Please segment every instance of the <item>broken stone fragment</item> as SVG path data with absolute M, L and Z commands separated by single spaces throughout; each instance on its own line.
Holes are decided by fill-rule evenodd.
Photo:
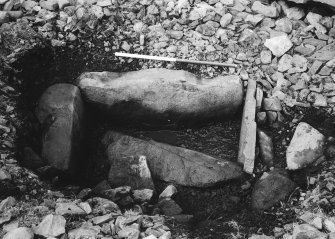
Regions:
M 335 58 L 335 43 L 331 43 L 331 44 L 325 46 L 319 50 L 318 50 L 311 56 L 307 58 L 312 59 L 313 59 L 324 62 L 325 61 L 329 61 L 334 58 Z
M 243 99 L 243 88 L 241 80 L 238 76 L 222 76 L 211 79 L 201 79 L 186 71 L 155 68 L 151 69 L 124 73 L 106 72 L 95 72 L 82 74 L 79 78 L 79 86 L 82 91 L 84 98 L 90 103 L 100 108 L 105 110 L 116 119 L 145 121 L 158 124 L 193 120 L 201 120 L 226 117 L 232 116 L 238 110 L 242 103 Z
M 266 111 L 281 111 L 282 109 L 281 103 L 279 99 L 274 97 L 272 98 L 264 98 L 263 101 L 263 109 Z
M 294 225 L 293 230 L 293 236 L 292 234 L 293 239 L 306 238 L 312 238 L 325 239 L 328 237 L 327 234 L 321 232 L 314 227 L 308 224 L 303 224 L 299 225 Z
M 268 6 L 263 4 L 259 1 L 255 1 L 252 6 L 251 9 L 255 12 L 263 15 L 269 17 L 274 18 L 279 16 L 279 13 L 277 8 L 273 6 Z
M 103 139 L 103 143 L 107 148 L 107 152 L 108 158 L 111 164 L 124 158 L 125 157 L 136 157 L 145 154 L 147 159 L 150 170 L 153 177 L 164 181 L 186 186 L 205 187 L 212 186 L 220 182 L 238 178 L 241 176 L 242 172 L 240 167 L 234 163 L 223 159 L 217 159 L 199 152 L 152 141 L 147 141 L 114 132 L 108 132 Z
M 34 238 L 34 234 L 32 230 L 30 228 L 24 227 L 20 227 L 15 229 L 14 229 L 8 232 L 3 238 L 4 239 L 32 239 Z
M 54 215 L 50 214 L 46 216 L 38 226 L 34 228 L 34 233 L 37 235 L 42 236 L 47 238 L 50 237 L 57 237 L 65 233 L 65 227 L 66 221 L 64 217 L 60 215 Z
M 47 89 L 40 98 L 36 111 L 37 118 L 42 126 L 44 133 L 42 137 L 42 157 L 52 166 L 57 169 L 65 172 L 74 173 L 77 165 L 76 159 L 77 161 L 80 155 L 84 129 L 83 130 L 84 112 L 83 105 L 79 88 L 70 84 L 55 84 Z
M 86 213 L 83 209 L 78 206 L 73 202 L 69 202 L 65 203 L 57 203 L 55 211 L 56 214 L 61 215 L 85 215 Z
M 286 171 L 278 169 L 276 169 L 268 173 L 264 173 L 260 179 L 256 183 L 253 190 L 252 195 L 252 205 L 253 209 L 260 211 L 265 210 L 270 208 L 280 201 L 285 199 L 295 188 L 295 183 L 288 178 Z
M 9 22 L 10 18 L 9 20 L 9 15 L 7 11 L 0 11 L 0 25 L 4 23 L 5 23 Z
M 80 228 L 74 229 L 68 232 L 68 239 L 72 239 L 89 238 L 96 238 L 98 235 L 100 231 L 100 227 L 98 226 L 94 226 L 88 223 L 84 223 Z
M 159 195 L 159 199 L 166 198 L 170 198 L 177 193 L 177 190 L 175 186 L 174 185 L 170 185 L 166 187 L 163 192 Z
M 305 122 L 300 122 L 296 128 L 295 132 L 291 141 L 287 149 L 286 155 L 287 167 L 290 170 L 296 170 L 308 166 L 316 160 L 323 155 L 323 149 L 325 142 L 325 137 L 317 130 Z
M 113 188 L 118 187 L 125 185 L 129 185 L 133 189 L 150 189 L 155 190 L 154 184 L 151 175 L 146 156 L 138 156 L 140 157 L 134 156 L 128 156 L 117 158 L 111 161 L 111 165 L 108 177 L 108 181 Z
M 272 167 L 274 163 L 274 158 L 273 147 L 272 138 L 269 136 L 263 131 L 259 129 L 257 130 L 259 143 L 260 151 L 261 156 L 264 163 L 266 165 L 269 167 Z
M 286 53 L 293 45 L 291 41 L 288 37 L 287 35 L 282 35 L 280 36 L 274 37 L 266 40 L 264 44 L 267 48 L 269 48 L 275 56 L 279 57 Z

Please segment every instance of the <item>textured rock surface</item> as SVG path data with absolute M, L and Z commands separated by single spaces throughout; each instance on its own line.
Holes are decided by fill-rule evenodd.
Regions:
M 32 230 L 30 228 L 24 227 L 20 227 L 13 230 L 12 230 L 6 234 L 3 238 L 4 239 L 32 239 L 34 238 L 34 234 Z
M 108 146 L 107 151 L 108 157 L 111 163 L 115 162 L 115 160 L 120 160 L 124 157 L 134 157 L 142 155 L 146 156 L 152 176 L 168 182 L 172 182 L 181 185 L 186 186 L 205 187 L 212 186 L 220 182 L 238 178 L 241 176 L 242 172 L 240 167 L 234 163 L 221 159 L 217 159 L 199 152 L 194 151 L 183 148 L 168 145 L 151 141 L 146 141 L 117 133 L 115 132 L 108 132 L 104 138 L 104 145 Z
M 206 119 L 231 116 L 238 110 L 241 105 L 243 96 L 242 84 L 238 76 L 217 77 L 212 79 L 201 79 L 188 72 L 163 69 L 151 69 L 124 73 L 102 72 L 84 73 L 79 78 L 79 87 L 81 88 L 83 95 L 87 101 L 107 110 L 115 117 L 126 119 L 149 120 L 154 117 L 154 121 L 161 121 L 165 123 L 169 120 L 190 119 Z
M 252 205 L 253 209 L 258 210 L 264 210 L 268 209 L 273 206 L 280 201 L 285 199 L 295 188 L 295 183 L 289 179 L 285 171 L 276 169 L 276 170 L 272 171 L 268 173 L 264 173 L 263 175 L 255 185 L 252 194 Z
M 117 187 L 121 186 L 128 185 L 133 189 L 150 189 L 155 190 L 154 184 L 152 179 L 150 170 L 148 166 L 147 160 L 145 156 L 134 157 L 133 155 L 128 157 L 124 157 L 116 158 L 111 162 L 111 166 L 108 177 L 109 182 L 112 187 Z
M 80 153 L 84 130 L 83 124 L 84 118 L 84 110 L 80 92 L 76 86 L 69 84 L 57 84 L 50 87 L 44 92 L 39 101 L 36 111 L 37 118 L 42 126 L 44 133 L 42 139 L 42 157 L 47 160 L 50 165 L 62 171 L 75 172 L 76 160 L 79 160 Z
M 306 123 L 301 122 L 297 127 L 294 134 L 286 153 L 287 167 L 290 170 L 294 170 L 302 168 L 312 163 L 316 160 L 323 155 L 323 149 L 325 142 L 325 137 L 318 131 L 311 126 Z

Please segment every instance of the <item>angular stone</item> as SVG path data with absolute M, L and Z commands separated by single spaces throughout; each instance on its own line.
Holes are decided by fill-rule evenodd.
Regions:
M 82 74 L 79 79 L 79 86 L 81 89 L 84 97 L 88 102 L 106 110 L 113 118 L 118 119 L 140 120 L 152 123 L 162 124 L 191 120 L 193 123 L 195 119 L 201 120 L 219 117 L 221 118 L 233 115 L 239 108 L 243 101 L 243 88 L 241 80 L 238 76 L 218 77 L 211 79 L 201 79 L 186 71 L 169 70 L 156 68 L 152 69 L 123 73 L 103 72 L 95 72 Z
M 254 26 L 255 26 L 264 19 L 264 16 L 261 14 L 254 15 L 250 14 L 246 17 L 245 22 L 250 24 Z
M 284 72 L 290 69 L 291 67 L 292 69 L 292 61 L 293 57 L 292 56 L 288 54 L 284 54 L 281 58 L 278 63 L 278 71 L 283 72 Z
M 46 1 L 40 1 L 40 5 L 41 7 L 50 11 L 54 11 L 58 8 L 58 4 L 57 0 L 48 0 Z
M 264 164 L 268 166 L 268 167 L 272 167 L 274 163 L 274 158 L 273 147 L 272 138 L 269 136 L 263 131 L 259 129 L 257 131 L 258 135 L 260 151 L 261 156 Z
M 183 35 L 184 35 L 183 31 L 179 31 L 171 30 L 173 31 L 169 31 L 168 34 L 168 36 L 169 34 L 171 38 L 179 40 L 182 39 Z
M 155 190 L 154 184 L 151 175 L 150 169 L 149 169 L 146 156 L 142 155 L 138 157 L 133 155 L 128 157 L 117 158 L 111 162 L 111 165 L 108 177 L 108 181 L 113 188 L 125 185 L 129 185 L 133 189 L 150 189 Z
M 70 84 L 55 84 L 47 89 L 43 94 L 40 99 L 37 107 L 36 114 L 39 121 L 42 126 L 44 132 L 42 142 L 42 158 L 46 159 L 50 165 L 57 169 L 68 172 L 74 173 L 81 151 L 81 145 L 84 131 L 83 127 L 84 111 L 79 88 Z
M 0 206 L 0 212 L 4 212 L 9 208 L 15 206 L 16 202 L 17 203 L 14 197 L 10 196 L 11 197 L 8 197 L 5 199 L 1 201 Z
M 298 7 L 290 7 L 292 8 L 288 8 L 285 12 L 285 9 L 284 12 L 287 17 L 288 18 L 292 20 L 298 20 L 302 19 L 305 15 L 305 13 L 303 9 Z
M 87 223 L 84 223 L 80 228 L 74 229 L 68 232 L 68 239 L 73 239 L 90 238 L 96 238 L 100 231 L 100 227 L 98 226 L 93 226 Z
M 255 12 L 263 15 L 269 17 L 274 18 L 279 16 L 279 13 L 276 7 L 272 6 L 268 6 L 263 4 L 259 1 L 255 1 L 252 6 L 251 9 Z
M 113 219 L 113 215 L 111 214 L 105 214 L 107 215 L 98 216 L 91 219 L 94 225 L 100 225 L 107 222 L 111 221 Z
M 279 57 L 286 53 L 293 45 L 291 41 L 286 34 L 281 36 L 279 36 L 271 38 L 266 40 L 264 44 L 266 47 L 270 49 L 275 56 Z
M 33 239 L 34 237 L 34 233 L 30 228 L 24 227 L 20 227 L 13 230 L 12 230 L 6 234 L 3 238 L 4 239 Z
M 10 21 L 8 12 L 6 11 L 0 11 L 0 25 L 4 23 L 6 23 Z
M 294 51 L 305 56 L 309 56 L 314 52 L 315 48 L 316 47 L 309 45 L 308 47 L 306 46 L 300 45 L 296 47 L 295 47 Z
M 316 62 L 315 60 L 309 70 L 309 74 L 311 75 L 315 75 L 318 71 L 322 65 L 323 63 L 320 61 L 316 60 Z
M 323 149 L 325 142 L 325 138 L 322 134 L 307 123 L 301 122 L 297 126 L 294 134 L 289 146 L 288 146 L 286 154 L 287 168 L 290 170 L 294 170 L 302 168 L 312 163 L 316 160 L 323 155 Z
M 66 203 L 57 203 L 55 211 L 56 214 L 61 215 L 85 215 L 86 213 L 85 211 L 74 203 L 73 202 L 70 202 Z
M 309 239 L 316 238 L 321 239 L 325 239 L 327 238 L 327 234 L 321 232 L 314 227 L 308 224 L 303 224 L 299 225 L 294 225 L 292 239 L 300 239 L 304 238 Z
M 275 22 L 276 26 L 275 30 L 277 31 L 286 32 L 284 33 L 289 33 L 291 32 L 293 27 L 291 21 L 287 18 L 282 18 L 280 19 Z
M 220 21 L 220 23 L 221 27 L 225 28 L 226 27 L 229 25 L 233 17 L 232 16 L 230 13 L 226 13 L 228 14 L 223 15 Z
M 272 55 L 271 51 L 267 50 L 263 50 L 260 55 L 261 55 L 261 62 L 264 64 L 270 64 L 272 59 Z
M 320 61 L 328 61 L 334 58 L 335 58 L 335 43 L 330 43 L 332 44 L 327 45 L 314 53 L 312 56 L 308 57 L 310 59 L 314 59 Z
M 66 7 L 71 5 L 70 0 L 57 0 L 58 5 L 59 9 L 64 9 Z
M 120 134 L 115 132 L 108 132 L 105 136 L 103 141 L 104 145 L 108 146 L 107 150 L 107 154 L 110 161 L 112 163 L 116 160 L 120 160 L 125 157 L 146 155 L 148 163 L 152 176 L 168 182 L 173 182 L 177 184 L 186 186 L 205 187 L 217 184 L 217 183 L 240 177 L 242 172 L 240 167 L 234 163 L 224 160 L 214 158 L 198 152 L 153 141 L 147 141 Z
M 170 185 L 166 187 L 163 192 L 159 195 L 159 199 L 166 198 L 170 198 L 177 193 L 177 190 L 175 186 L 174 185 Z
M 264 98 L 263 101 L 263 109 L 267 111 L 281 111 L 282 109 L 281 103 L 279 99 L 277 98 Z
M 34 229 L 34 233 L 37 235 L 45 237 L 57 237 L 65 233 L 65 227 L 66 221 L 64 217 L 60 215 L 54 215 L 50 214 L 46 216 L 39 225 L 35 228 Z
M 253 190 L 252 195 L 252 205 L 253 209 L 261 211 L 265 210 L 270 208 L 280 201 L 285 199 L 295 188 L 295 183 L 288 178 L 287 173 L 283 170 L 276 169 L 268 173 L 264 173 L 262 177 L 256 183 Z

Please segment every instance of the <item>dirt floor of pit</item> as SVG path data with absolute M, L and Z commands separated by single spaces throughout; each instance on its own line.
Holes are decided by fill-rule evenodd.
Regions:
M 174 235 L 186 235 L 190 238 L 229 238 L 233 235 L 244 235 L 256 232 L 260 233 L 271 234 L 274 227 L 292 222 L 295 217 L 294 210 L 289 207 L 297 202 L 293 199 L 277 207 L 262 215 L 252 212 L 250 205 L 250 197 L 252 186 L 264 169 L 259 159 L 256 163 L 256 172 L 253 177 L 246 175 L 243 179 L 213 188 L 203 190 L 179 187 L 180 194 L 175 199 L 187 213 L 196 215 L 194 219 L 188 226 L 170 221 L 170 225 Z M 24 119 L 25 124 L 20 127 L 18 144 L 20 148 L 30 146 L 39 152 L 39 127 L 34 115 L 35 104 L 42 93 L 48 86 L 58 82 L 74 83 L 79 74 L 86 71 L 126 71 L 139 69 L 142 62 L 136 61 L 128 62 L 118 65 L 111 55 L 107 56 L 84 48 L 54 50 L 46 49 L 30 53 L 18 63 L 17 68 L 23 70 L 14 77 L 13 84 L 20 81 L 23 83 L 15 86 L 21 89 L 21 114 Z M 184 147 L 196 150 L 218 157 L 236 160 L 240 122 L 240 117 L 238 114 L 235 119 L 207 124 L 194 128 L 170 129 L 157 134 L 147 128 L 124 126 L 120 128 L 102 117 L 98 119 L 90 119 L 87 135 L 87 142 L 88 158 L 97 161 L 101 160 L 99 164 L 87 165 L 90 170 L 90 174 L 84 175 L 86 184 L 81 186 L 92 186 L 104 178 L 108 170 L 103 150 L 100 145 L 100 140 L 103 134 L 109 129 L 118 130 L 142 138 L 151 138 Z M 285 167 L 285 156 L 286 148 L 293 133 L 291 123 L 295 112 L 287 112 L 288 122 L 273 129 L 266 129 L 273 137 L 276 160 L 275 165 Z M 305 120 L 328 135 L 335 135 L 335 133 L 329 130 L 335 121 L 330 118 L 327 113 L 313 110 L 296 109 L 306 116 L 299 120 Z M 175 69 L 184 69 L 197 74 L 201 74 L 201 69 L 188 65 L 177 65 Z M 304 187 L 304 181 L 308 172 L 304 171 L 294 176 L 296 181 L 300 182 L 299 186 Z M 245 189 L 240 186 L 250 182 L 250 187 Z M 164 183 L 157 183 L 161 190 L 164 186 Z M 23 156 L 18 152 L 18 158 Z M 165 66 L 164 62 L 161 67 Z

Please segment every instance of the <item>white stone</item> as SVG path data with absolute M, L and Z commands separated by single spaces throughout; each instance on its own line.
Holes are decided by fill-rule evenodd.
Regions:
M 4 239 L 32 239 L 34 238 L 34 234 L 32 230 L 26 227 L 20 227 L 13 230 L 12 230 L 6 234 L 3 238 Z
M 291 41 L 286 34 L 281 36 L 274 37 L 270 39 L 267 39 L 264 44 L 267 48 L 269 48 L 275 56 L 279 57 L 286 53 L 293 45 Z
M 323 149 L 325 142 L 325 136 L 308 124 L 304 122 L 300 122 L 297 127 L 294 134 L 286 153 L 287 167 L 290 170 L 294 170 L 302 168 L 312 163 L 320 157 L 323 153 Z
M 273 6 L 268 6 L 263 4 L 259 1 L 255 1 L 253 5 L 252 6 L 252 10 L 257 13 L 262 14 L 265 16 L 273 18 L 278 17 L 279 15 L 277 8 Z
M 98 0 L 97 3 L 98 6 L 105 7 L 113 5 L 112 4 L 112 0 Z
M 34 233 L 37 235 L 45 237 L 57 237 L 65 233 L 65 227 L 66 221 L 64 217 L 60 215 L 54 215 L 50 214 L 46 216 L 38 226 L 34 228 Z
M 221 0 L 220 2 L 224 5 L 229 6 L 234 6 L 234 0 Z
M 250 14 L 249 13 L 245 19 L 245 22 L 253 25 L 254 26 L 255 26 L 264 19 L 264 16 L 261 14 L 254 15 Z
M 232 19 L 232 14 L 228 13 L 223 16 L 222 17 L 220 21 L 220 23 L 221 27 L 225 28 L 226 27 L 229 25 Z
M 70 1 L 68 0 L 57 0 L 59 8 L 59 9 L 63 9 L 68 6 L 70 6 Z
M 56 206 L 55 213 L 61 215 L 82 215 L 86 214 L 85 211 L 74 203 L 72 202 L 68 202 L 70 203 L 58 203 Z
M 329 219 L 325 219 L 323 222 L 323 224 L 326 230 L 330 232 L 335 232 L 335 225 L 334 221 Z
M 281 57 L 281 58 L 278 63 L 278 71 L 283 72 L 287 71 L 288 70 L 292 67 L 292 61 L 293 57 L 291 55 L 285 54 Z
M 160 200 L 162 198 L 170 198 L 178 192 L 176 187 L 174 185 L 171 185 L 167 186 L 164 190 L 159 196 Z

